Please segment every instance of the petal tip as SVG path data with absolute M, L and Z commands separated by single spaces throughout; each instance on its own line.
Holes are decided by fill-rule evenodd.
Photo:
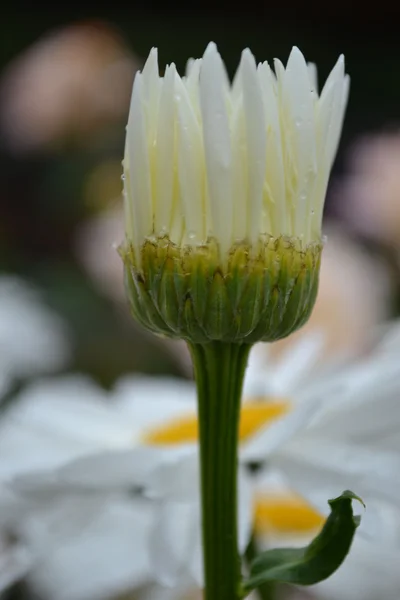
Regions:
M 306 65 L 306 61 L 304 56 L 300 49 L 297 46 L 293 46 L 289 56 L 287 64 L 287 69 L 293 63 L 300 64 L 304 64 L 305 67 Z
M 244 65 L 251 65 L 256 67 L 256 63 L 255 58 L 253 54 L 249 48 L 247 46 L 242 52 L 242 54 L 241 59 Z
M 344 77 L 345 61 L 344 54 L 341 54 L 338 58 L 338 59 L 334 67 L 342 76 L 343 77 Z
M 146 75 L 151 73 L 155 71 L 158 73 L 158 50 L 156 47 L 152 47 L 149 54 L 142 71 L 142 73 Z
M 218 49 L 216 43 L 212 41 L 211 40 L 208 44 L 204 53 L 204 58 L 214 55 L 219 55 Z

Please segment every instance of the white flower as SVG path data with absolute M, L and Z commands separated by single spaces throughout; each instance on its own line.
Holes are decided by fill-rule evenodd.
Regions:
M 174 594 L 196 588 L 201 580 L 200 516 L 197 449 L 193 443 L 172 447 L 170 453 L 150 439 L 158 434 L 153 430 L 168 419 L 192 413 L 196 397 L 194 384 L 180 380 L 133 377 L 120 382 L 110 395 L 85 377 L 66 377 L 32 384 L 11 405 L 0 422 L 0 479 L 14 494 L 11 501 L 0 488 L 0 510 L 8 527 L 23 540 L 36 562 L 27 579 L 41 597 L 62 600 L 101 599 L 133 589 L 140 599 L 138 588 L 150 599 L 155 589 L 140 589 L 155 580 L 166 586 L 174 586 Z M 239 533 L 241 549 L 245 549 L 251 525 L 251 499 L 249 479 L 241 472 Z M 179 527 L 173 532 L 169 526 L 179 515 Z M 170 590 L 162 588 L 156 592 L 170 594 Z M 147 498 L 142 498 L 141 489 L 145 489 Z
M 156 48 L 152 50 L 143 71 L 135 76 L 127 133 L 124 166 L 124 186 L 127 237 L 139 257 L 141 247 L 149 237 L 168 236 L 171 242 L 179 246 L 204 244 L 210 237 L 217 240 L 223 253 L 237 242 L 255 243 L 263 236 L 288 236 L 298 238 L 305 244 L 320 240 L 322 212 L 329 175 L 338 145 L 348 95 L 349 79 L 344 72 L 344 57 L 340 57 L 318 96 L 315 65 L 307 65 L 301 51 L 294 46 L 285 69 L 280 60 L 275 60 L 275 75 L 266 61 L 257 65 L 249 49 L 244 50 L 232 86 L 215 44 L 209 43 L 202 59 L 189 61 L 186 77 L 179 77 L 174 64 L 167 66 L 163 77 L 159 77 Z
M 4 506 L 3 498 L 0 499 L 0 506 L 8 512 L 7 519 L 3 517 L 6 529 L 19 540 L 30 560 L 23 574 L 34 593 L 45 600 L 56 598 L 60 600 L 106 600 L 147 582 L 150 577 L 150 565 L 147 545 L 154 512 L 149 503 L 129 495 L 128 491 L 98 494 L 69 491 L 66 485 L 62 492 L 49 494 L 38 493 L 23 497 L 16 495 L 11 504 Z M 0 580 L 1 590 L 5 589 L 8 583 Z
M 316 87 L 315 66 L 308 67 L 300 51 L 293 47 L 286 68 L 276 59 L 274 74 L 266 62 L 258 65 L 249 49 L 244 50 L 238 70 L 231 86 L 216 45 L 210 42 L 202 59 L 189 62 L 187 76 L 180 78 L 173 64 L 167 67 L 163 79 L 159 76 L 156 49 L 152 50 L 143 71 L 135 76 L 127 130 L 124 163 L 125 239 L 119 250 L 125 266 L 125 284 L 133 316 L 150 331 L 198 344 L 212 340 L 252 343 L 262 340 L 271 342 L 289 335 L 308 320 L 316 296 L 322 243 L 321 222 L 329 176 L 339 140 L 349 88 L 349 79 L 344 72 L 344 57 L 339 58 L 319 96 Z M 275 305 L 283 306 L 277 313 Z
M 65 328 L 59 318 L 44 306 L 37 291 L 18 278 L 4 276 L 0 278 L 0 394 L 5 392 L 13 379 L 32 375 L 38 372 L 45 372 L 60 368 L 65 362 L 68 356 L 68 341 Z
M 192 383 L 132 377 L 121 380 L 109 398 L 91 383 L 72 379 L 61 380 L 31 388 L 7 414 L 0 432 L 0 478 L 10 480 L 19 475 L 13 488 L 29 504 L 35 499 L 44 514 L 52 505 L 74 540 L 71 560 L 58 563 L 70 572 L 62 574 L 66 580 L 78 568 L 82 551 L 72 525 L 80 531 L 88 514 L 96 521 L 96 505 L 112 502 L 122 494 L 127 503 L 126 491 L 145 490 L 149 506 L 132 494 L 129 500 L 132 511 L 149 520 L 139 540 L 148 553 L 148 563 L 140 573 L 131 573 L 131 555 L 126 556 L 125 587 L 128 579 L 132 588 L 155 577 L 164 585 L 176 585 L 180 591 L 201 584 L 197 458 L 197 428 L 195 391 Z M 345 368 L 332 366 L 315 374 L 313 368 L 319 352 L 321 340 L 307 336 L 277 365 L 260 375 L 251 363 L 240 430 L 242 464 L 258 461 L 263 467 L 250 485 L 242 469 L 240 478 L 241 506 L 239 520 L 243 550 L 252 522 L 262 543 L 266 532 L 271 543 L 305 542 L 316 533 L 328 509 L 327 500 L 349 487 L 362 496 L 367 506 L 349 562 L 354 565 L 353 575 L 356 581 L 366 575 L 357 565 L 366 554 L 373 555 L 376 543 L 399 553 L 400 514 L 397 507 L 400 497 L 399 407 L 400 375 L 398 367 L 396 336 L 392 334 L 389 348 L 384 339 L 369 358 Z M 52 562 L 63 544 L 61 534 L 56 543 L 40 546 L 44 554 L 51 547 L 51 555 L 33 575 L 36 585 L 49 593 L 48 583 Z M 105 528 L 95 554 L 107 553 L 109 570 L 114 568 Z M 86 513 L 77 500 L 67 520 L 69 500 L 58 504 L 66 496 L 88 497 Z M 92 596 L 101 598 L 101 586 L 89 568 L 86 577 L 93 582 Z M 69 587 L 67 599 L 87 599 L 79 590 L 73 595 Z M 38 547 L 35 535 L 29 534 L 31 545 Z M 52 582 L 55 587 L 62 575 L 54 575 Z M 26 523 L 20 519 L 20 529 L 26 532 Z M 329 583 L 332 587 L 341 570 Z M 34 511 L 35 520 L 44 519 Z M 133 536 L 133 525 L 126 530 Z M 48 469 L 39 475 L 37 469 Z M 22 446 L 24 434 L 28 441 Z
M 285 394 L 285 381 L 288 390 L 303 387 L 302 394 L 289 393 L 289 398 L 297 403 L 292 412 L 255 437 L 246 449 L 246 460 L 265 462 L 258 476 L 255 530 L 261 546 L 304 545 L 316 534 L 328 512 L 327 499 L 336 496 L 345 489 L 353 489 L 361 496 L 367 505 L 349 557 L 334 575 L 315 589 L 324 597 L 375 600 L 379 593 L 394 600 L 400 588 L 400 577 L 393 565 L 400 556 L 400 479 L 399 472 L 400 450 L 400 408 L 398 402 L 400 390 L 400 374 L 397 357 L 399 349 L 398 324 L 392 326 L 385 337 L 370 355 L 352 366 L 328 367 L 307 384 L 304 378 L 304 364 L 318 361 L 318 340 L 311 338 L 303 343 L 303 352 L 294 352 L 287 364 L 287 370 L 278 370 L 272 378 L 272 372 L 257 373 L 258 356 L 250 369 L 247 390 L 259 395 Z M 317 410 L 313 410 L 315 398 L 319 399 Z

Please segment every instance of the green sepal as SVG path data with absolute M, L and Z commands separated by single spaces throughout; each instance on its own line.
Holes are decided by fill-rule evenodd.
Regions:
M 119 250 L 125 264 L 126 287 L 133 314 L 140 323 L 152 332 L 201 344 L 212 341 L 253 344 L 259 341 L 275 341 L 290 334 L 306 321 L 312 310 L 318 287 L 318 277 L 322 245 L 319 240 L 303 246 L 301 240 L 284 236 L 274 238 L 266 236 L 254 245 L 243 243 L 234 244 L 230 250 L 222 255 L 218 243 L 212 239 L 200 246 L 177 246 L 167 236 L 146 239 L 139 251 L 128 242 Z
M 340 497 L 328 501 L 331 508 L 331 512 L 318 536 L 307 546 L 302 548 L 281 548 L 269 550 L 257 556 L 251 565 L 249 578 L 242 583 L 242 597 L 246 596 L 250 591 L 268 582 L 279 582 L 305 586 L 315 584 L 330 577 L 343 562 L 350 549 L 355 532 L 360 522 L 360 516 L 353 516 L 352 500 L 357 500 L 364 505 L 363 501 L 351 491 L 344 491 Z

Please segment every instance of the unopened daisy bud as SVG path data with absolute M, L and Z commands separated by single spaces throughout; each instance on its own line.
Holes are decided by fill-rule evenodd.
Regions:
M 317 90 L 315 67 L 307 65 L 301 52 L 293 47 L 286 68 L 276 60 L 274 74 L 266 62 L 257 65 L 249 49 L 244 51 L 232 86 L 227 77 L 224 65 L 215 45 L 211 43 L 200 60 L 190 61 L 186 77 L 180 77 L 173 64 L 166 68 L 164 77 L 159 76 L 156 50 L 152 50 L 142 73 L 136 74 L 127 130 L 124 170 L 126 237 L 121 253 L 125 264 L 127 287 L 134 315 L 147 328 L 155 332 L 200 343 L 210 340 L 253 343 L 259 340 L 272 341 L 286 336 L 302 325 L 311 313 L 317 291 L 321 248 L 321 222 L 328 179 L 338 144 L 348 92 L 349 78 L 344 73 L 344 59 L 341 55 L 319 96 Z

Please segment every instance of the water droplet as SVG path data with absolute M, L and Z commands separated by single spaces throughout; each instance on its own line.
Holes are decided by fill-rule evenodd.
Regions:
M 125 181 L 125 174 L 122 174 L 121 176 L 121 180 L 124 181 Z
M 192 240 L 196 238 L 196 233 L 193 231 L 189 231 L 188 234 L 188 239 Z

